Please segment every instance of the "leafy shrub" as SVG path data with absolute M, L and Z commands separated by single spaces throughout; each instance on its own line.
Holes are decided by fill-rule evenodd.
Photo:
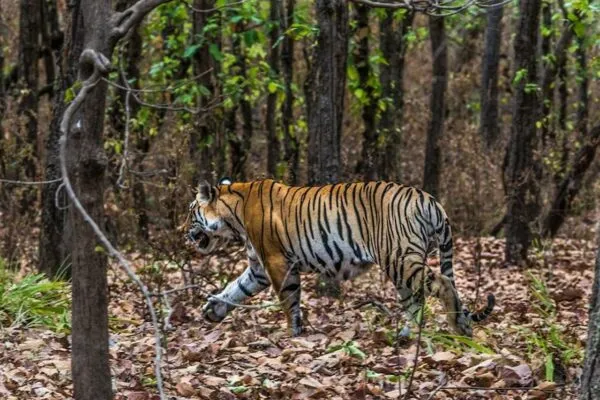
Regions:
M 70 305 L 69 286 L 68 282 L 48 280 L 44 274 L 29 274 L 18 280 L 6 269 L 4 261 L 0 258 L 0 326 L 13 326 L 36 327 L 43 326 L 58 332 L 70 331 Z

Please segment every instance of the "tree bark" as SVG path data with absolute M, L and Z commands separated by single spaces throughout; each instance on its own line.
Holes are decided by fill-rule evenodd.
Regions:
M 67 32 L 64 51 L 56 53 L 58 57 L 55 62 L 56 86 L 52 102 L 52 117 L 45 144 L 44 180 L 51 181 L 61 177 L 59 154 L 60 123 L 66 107 L 65 96 L 67 89 L 73 86 L 77 79 L 77 70 L 78 58 L 83 49 L 83 28 L 77 25 L 76 21 L 80 12 L 80 1 L 70 2 L 66 19 Z M 39 251 L 39 260 L 38 269 L 49 277 L 56 278 L 59 273 L 66 279 L 71 277 L 71 268 L 65 239 L 66 203 L 66 197 L 63 190 L 56 193 L 61 183 L 57 182 L 41 186 L 42 209 Z
M 217 151 L 217 136 L 220 135 L 218 123 L 215 115 L 209 114 L 200 114 L 196 117 L 195 128 L 190 134 L 190 156 L 195 167 L 193 177 L 194 184 L 205 180 L 209 182 L 213 181 L 214 164 Z M 211 55 L 209 49 L 211 43 L 215 43 L 217 37 L 209 33 L 202 32 L 210 19 L 215 18 L 216 10 L 207 12 L 197 12 L 193 14 L 193 38 L 203 37 L 205 39 L 194 55 L 193 62 L 194 75 L 199 76 L 199 84 L 207 89 L 208 95 L 201 95 L 199 104 L 203 107 L 208 106 L 215 98 L 217 89 L 215 79 L 218 67 L 217 62 Z M 194 0 L 194 8 L 202 10 L 210 10 L 215 8 L 215 0 Z
M 386 101 L 386 107 L 378 124 L 378 135 L 383 137 L 382 144 L 379 149 L 380 153 L 379 158 L 381 165 L 380 170 L 382 174 L 381 178 L 402 183 L 401 150 L 404 110 L 404 69 L 407 44 L 405 40 L 405 36 L 411 28 L 415 13 L 407 12 L 396 22 L 393 10 L 385 10 L 385 15 L 380 23 L 380 46 L 383 56 L 387 62 L 381 68 L 380 78 L 382 89 L 382 96 Z
M 577 47 L 576 54 L 578 65 L 579 86 L 578 91 L 578 104 L 576 118 L 576 129 L 582 136 L 586 136 L 587 130 L 589 107 L 589 98 L 588 93 L 589 81 L 587 73 L 587 63 L 586 50 L 584 47 L 584 37 L 578 37 L 577 40 L 578 45 Z
M 281 58 L 282 72 L 284 81 L 285 93 L 285 98 L 282 107 L 282 124 L 284 139 L 284 158 L 288 171 L 288 183 L 293 185 L 297 183 L 297 178 L 299 163 L 299 145 L 297 137 L 293 131 L 294 121 L 293 107 L 294 97 L 292 88 L 294 72 L 294 39 L 289 35 L 285 35 L 282 42 Z M 283 30 L 286 31 L 293 25 L 294 16 L 295 0 L 286 0 L 285 12 L 281 14 Z
M 106 268 L 106 256 L 97 250 L 99 243 L 91 227 L 82 218 L 75 207 L 69 207 L 67 225 L 72 266 L 72 365 L 75 400 L 112 399 L 113 395 L 111 385 L 108 348 L 108 294 Z M 100 81 L 86 98 L 82 106 L 74 115 L 67 141 L 67 165 L 73 187 L 82 204 L 95 221 L 104 221 L 103 200 L 105 170 L 107 162 L 102 143 L 107 85 Z M 107 24 L 111 15 L 111 0 L 80 0 L 73 12 L 71 39 L 77 41 L 83 36 L 83 47 L 95 50 L 110 59 L 112 55 L 112 49 L 109 44 L 109 28 Z M 93 70 L 93 65 L 79 61 L 77 70 L 79 79 L 86 80 Z M 79 46 L 73 49 L 71 60 L 79 58 Z
M 6 107 L 6 92 L 4 86 L 5 79 L 4 78 L 4 65 L 5 61 L 4 56 L 4 52 L 0 50 L 0 172 L 1 176 L 6 176 L 6 170 L 4 160 L 4 131 L 2 126 L 2 122 L 4 118 Z M 4 48 L 5 39 L 2 32 L 0 32 L 0 48 Z M 0 14 L 2 11 L 2 6 L 0 3 Z M 0 194 L 0 200 L 2 197 Z
M 41 29 L 42 45 L 46 78 L 47 91 L 50 101 L 52 101 L 56 76 L 56 70 L 57 56 L 55 56 L 60 50 L 64 40 L 64 36 L 60 26 L 56 0 L 39 0 L 41 3 Z
M 588 339 L 586 349 L 586 353 L 584 361 L 580 387 L 580 400 L 600 400 L 600 225 L 598 225 L 597 232 L 598 236 L 597 241 L 597 252 L 595 266 L 595 277 L 590 302 L 588 332 Z
M 267 100 L 266 123 L 268 145 L 267 158 L 267 171 L 270 176 L 277 177 L 277 167 L 280 157 L 280 144 L 277 133 L 276 110 L 278 93 L 276 91 L 272 93 L 270 91 Z M 271 74 L 271 79 L 275 81 L 279 80 L 280 72 L 280 46 L 276 45 L 281 33 L 281 17 L 280 0 L 270 0 L 270 20 L 269 45 L 270 49 L 269 62 Z
M 245 167 L 250 147 L 253 134 L 252 107 L 249 101 L 243 98 L 246 90 L 244 87 L 240 96 L 239 104 L 242 120 L 242 131 L 240 136 L 235 128 L 229 131 L 229 138 L 231 169 L 231 177 L 236 180 L 245 180 Z M 236 58 L 236 66 L 243 81 L 247 81 L 246 61 L 240 34 L 234 33 L 232 37 L 232 51 Z M 235 122 L 237 106 L 230 114 L 230 127 L 234 128 L 236 124 Z M 243 26 L 236 27 L 243 31 Z
M 539 208 L 539 193 L 536 181 L 538 172 L 533 158 L 536 147 L 536 123 L 538 119 L 539 101 L 537 93 L 525 85 L 538 82 L 537 75 L 537 63 L 536 59 L 539 27 L 540 0 L 521 0 L 519 5 L 520 13 L 518 28 L 515 38 L 514 46 L 515 62 L 515 75 L 520 77 L 516 86 L 511 135 L 505 160 L 505 169 L 504 174 L 507 193 L 506 243 L 505 256 L 507 263 L 520 263 L 526 260 L 531 238 L 530 223 L 536 218 Z
M 40 46 L 39 42 L 41 15 L 41 5 L 39 0 L 20 0 L 19 36 L 19 87 L 21 95 L 18 108 L 18 112 L 25 129 L 24 135 L 26 139 L 18 144 L 21 149 L 25 144 L 30 147 L 24 162 L 25 176 L 33 181 L 36 177 L 36 161 L 38 153 L 37 144 L 38 116 L 38 95 L 39 73 L 38 63 Z
M 485 146 L 489 149 L 496 141 L 500 134 L 500 129 L 498 121 L 499 112 L 498 109 L 498 76 L 502 28 L 503 7 L 491 8 L 487 10 L 487 23 L 485 34 L 484 54 L 482 66 L 480 133 L 483 139 Z
M 431 117 L 428 130 L 425 158 L 425 162 L 423 186 L 424 190 L 428 192 L 434 196 L 438 196 L 439 186 L 439 178 L 441 166 L 439 143 L 440 138 L 443 134 L 445 114 L 445 95 L 447 87 L 447 79 L 448 75 L 447 66 L 447 47 L 443 17 L 437 17 L 429 16 L 429 23 L 433 67 L 432 72 L 432 91 L 430 99 L 430 107 Z
M 371 71 L 369 60 L 369 38 L 370 34 L 369 15 L 370 7 L 362 4 L 356 4 L 356 33 L 357 47 L 354 56 L 354 61 L 359 77 L 359 87 L 364 91 L 367 103 L 363 105 L 362 109 L 363 129 L 363 139 L 362 158 L 358 166 L 359 171 L 362 175 L 364 180 L 368 181 L 377 179 L 379 175 L 379 171 L 380 163 L 378 159 L 379 154 L 378 149 L 378 141 L 379 133 L 375 125 L 376 112 L 379 99 L 375 95 L 373 87 L 369 82 Z
M 346 77 L 346 66 L 348 43 L 348 6 L 346 0 L 317 0 L 316 5 L 317 20 L 320 30 L 311 68 L 305 87 L 306 95 L 309 137 L 308 144 L 308 175 L 310 184 L 337 182 L 340 176 L 340 144 L 344 106 L 344 101 Z

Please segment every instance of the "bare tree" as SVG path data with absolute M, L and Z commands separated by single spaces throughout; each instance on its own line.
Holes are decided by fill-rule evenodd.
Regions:
M 39 41 L 41 16 L 41 4 L 39 0 L 20 0 L 19 37 L 19 58 L 18 69 L 20 98 L 18 112 L 22 119 L 25 130 L 26 141 L 18 144 L 22 149 L 25 144 L 30 148 L 24 162 L 26 176 L 31 179 L 36 179 L 36 172 L 38 121 L 38 96 L 39 74 L 38 62 L 40 45 Z
M 341 162 L 340 157 L 340 142 L 343 116 L 349 27 L 348 22 L 348 6 L 345 0 L 317 0 L 316 5 L 317 22 L 319 26 L 319 34 L 318 41 L 310 68 L 309 77 L 305 85 L 309 133 L 308 154 L 308 170 L 310 183 L 321 183 L 334 182 L 339 179 Z
M 485 33 L 484 54 L 482 62 L 481 106 L 480 125 L 480 132 L 485 144 L 488 148 L 495 142 L 499 135 L 500 131 L 498 120 L 499 115 L 498 106 L 498 76 L 502 27 L 503 7 L 498 7 L 487 10 L 487 23 Z
M 242 86 L 240 94 L 239 107 L 236 105 L 228 114 L 226 123 L 228 127 L 228 140 L 230 153 L 231 171 L 231 177 L 237 180 L 245 180 L 245 167 L 249 152 L 254 129 L 253 124 L 253 112 L 251 103 L 244 96 L 247 92 L 247 86 Z M 232 52 L 236 57 L 235 65 L 232 67 L 242 78 L 245 83 L 247 80 L 247 71 L 246 58 L 242 42 L 242 37 L 240 33 L 245 30 L 244 23 L 239 22 L 235 26 L 235 31 L 232 35 Z M 237 122 L 236 118 L 238 108 L 241 113 L 242 123 L 242 128 L 241 133 L 237 133 Z
M 281 62 L 285 91 L 285 98 L 282 107 L 282 125 L 284 136 L 284 159 L 286 163 L 288 171 L 288 180 L 290 184 L 296 184 L 299 164 L 299 142 L 296 136 L 293 132 L 294 121 L 293 108 L 294 96 L 292 88 L 294 73 L 294 39 L 287 33 L 282 40 Z M 293 24 L 295 3 L 295 0 L 287 0 L 285 4 L 285 10 L 281 14 L 283 30 L 287 32 Z
M 385 15 L 380 23 L 380 48 L 384 57 L 387 62 L 381 67 L 380 77 L 382 89 L 382 96 L 386 101 L 386 106 L 381 116 L 378 126 L 379 135 L 383 137 L 383 145 L 379 148 L 380 153 L 379 160 L 381 164 L 380 170 L 382 174 L 382 178 L 398 182 L 402 182 L 401 159 L 401 152 L 402 130 L 404 111 L 404 75 L 405 55 L 407 48 L 405 37 L 411 28 L 415 14 L 409 11 L 405 12 L 401 18 L 395 18 L 393 10 L 385 10 Z
M 277 174 L 277 166 L 279 162 L 280 154 L 280 144 L 277 132 L 276 107 L 277 105 L 277 91 L 268 94 L 267 100 L 266 123 L 268 145 L 267 160 L 267 173 L 274 178 Z M 281 48 L 277 45 L 281 32 L 281 9 L 280 0 L 271 0 L 270 5 L 270 21 L 269 42 L 270 46 L 269 63 L 271 75 L 271 79 L 278 80 L 280 73 L 280 56 Z
M 595 266 L 595 277 L 593 285 L 593 289 L 590 301 L 588 332 L 588 338 L 585 357 L 580 385 L 580 400 L 600 400 L 600 223 L 597 229 L 597 252 Z
M 371 34 L 369 16 L 370 8 L 362 4 L 356 4 L 356 30 L 355 32 L 357 44 L 353 57 L 359 79 L 359 87 L 364 91 L 366 102 L 362 107 L 363 133 L 362 157 L 357 166 L 358 172 L 360 172 L 365 180 L 373 180 L 378 179 L 380 163 L 378 159 L 379 154 L 378 149 L 379 132 L 376 128 L 376 120 L 377 106 L 379 99 L 375 95 L 372 84 L 370 84 L 369 79 L 371 72 L 369 57 L 370 50 L 369 43 L 369 39 Z
M 432 73 L 432 90 L 430 98 L 430 108 L 431 116 L 427 136 L 423 188 L 433 196 L 437 196 L 439 188 L 439 180 L 441 165 L 439 142 L 444 130 L 445 111 L 445 95 L 447 87 L 448 74 L 447 65 L 447 47 L 444 22 L 444 17 L 429 16 L 429 20 L 431 47 L 433 68 Z
M 209 94 L 201 97 L 200 105 L 208 104 L 216 98 L 217 94 L 216 73 L 219 63 L 210 55 L 210 43 L 219 39 L 217 32 L 209 32 L 203 33 L 203 29 L 211 19 L 218 18 L 214 0 L 194 0 L 194 8 L 198 10 L 213 10 L 193 13 L 193 38 L 202 38 L 200 46 L 194 55 L 193 64 L 194 76 L 200 76 L 199 84 L 206 88 Z M 193 178 L 195 182 L 205 180 L 212 182 L 212 172 L 215 168 L 216 153 L 220 150 L 217 141 L 217 136 L 220 136 L 219 122 L 214 115 L 198 115 L 195 124 L 195 128 L 190 133 L 190 155 L 195 168 Z
M 507 197 L 507 214 L 505 222 L 506 242 L 505 258 L 507 262 L 519 263 L 527 259 L 527 253 L 532 236 L 530 224 L 536 218 L 539 208 L 539 196 L 537 184 L 538 167 L 535 165 L 534 154 L 536 147 L 536 124 L 538 120 L 539 100 L 535 88 L 530 87 L 537 82 L 537 62 L 536 58 L 539 28 L 540 0 L 521 0 L 519 4 L 520 13 L 518 27 L 514 43 L 515 65 L 514 69 L 516 85 L 511 134 L 505 161 L 504 178 Z

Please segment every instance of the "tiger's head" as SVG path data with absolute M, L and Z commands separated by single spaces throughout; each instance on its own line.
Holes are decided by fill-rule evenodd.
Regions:
M 223 185 L 230 185 L 231 181 L 225 178 L 220 181 L 218 186 L 212 186 L 207 181 L 200 184 L 194 200 L 189 204 L 188 225 L 187 239 L 194 243 L 199 252 L 203 254 L 208 254 L 229 240 L 237 236 L 231 225 L 227 220 L 231 212 L 220 198 L 220 191 Z

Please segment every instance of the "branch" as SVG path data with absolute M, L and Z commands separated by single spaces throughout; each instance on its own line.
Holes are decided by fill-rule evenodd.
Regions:
M 140 0 L 123 12 L 114 13 L 110 21 L 111 30 L 110 35 L 113 44 L 125 36 L 132 29 L 136 27 L 140 24 L 144 17 L 160 5 L 173 1 L 171 0 Z
M 405 9 L 424 13 L 428 15 L 441 17 L 453 15 L 459 13 L 472 6 L 485 9 L 501 7 L 513 0 L 504 0 L 497 2 L 490 0 L 414 0 L 392 1 L 388 2 L 375 0 L 349 0 L 355 3 L 363 4 L 374 8 L 397 9 Z
M 140 289 L 144 297 L 149 310 L 154 328 L 155 344 L 155 370 L 157 386 L 161 400 L 166 399 L 164 392 L 161 371 L 162 352 L 160 331 L 155 310 L 148 289 L 135 273 L 129 262 L 125 258 L 110 242 L 96 223 L 86 211 L 74 191 L 69 178 L 66 163 L 66 146 L 72 118 L 75 113 L 84 102 L 88 94 L 102 79 L 110 67 L 110 62 L 104 55 L 91 49 L 85 49 L 80 58 L 80 71 L 82 76 L 89 76 L 85 80 L 80 91 L 64 112 L 60 125 L 59 153 L 60 167 L 64 188 L 75 207 L 82 217 L 91 227 L 101 243 L 112 257 L 116 258 L 129 277 Z M 76 127 L 81 128 L 81 121 L 76 121 Z

